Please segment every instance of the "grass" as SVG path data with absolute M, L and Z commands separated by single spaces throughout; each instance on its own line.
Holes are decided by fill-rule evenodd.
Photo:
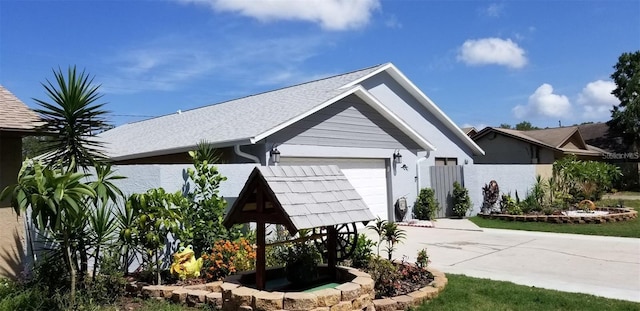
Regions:
M 573 310 L 587 311 L 592 310 L 596 311 L 607 310 L 640 310 L 640 303 L 603 298 L 585 294 L 569 293 L 514 284 L 514 283 L 475 278 L 459 275 L 448 274 L 449 283 L 443 292 L 435 299 L 420 306 L 416 310 L 485 310 L 489 311 L 510 310 Z
M 482 228 L 508 229 L 513 230 L 536 231 L 562 233 L 624 237 L 640 238 L 640 218 L 628 221 L 622 222 L 598 224 L 561 224 L 549 223 L 527 222 L 510 221 L 493 219 L 486 219 L 478 216 L 475 216 L 468 219 Z M 623 206 L 633 208 L 640 213 L 640 200 L 625 200 Z M 598 202 L 597 206 L 614 206 L 618 204 L 618 200 L 606 199 Z

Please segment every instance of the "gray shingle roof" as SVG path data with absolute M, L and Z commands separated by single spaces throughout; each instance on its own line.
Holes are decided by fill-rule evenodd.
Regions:
M 23 131 L 32 131 L 39 123 L 40 119 L 36 113 L 30 109 L 13 94 L 1 85 L 0 86 L 0 130 Z
M 337 166 L 260 166 L 255 168 L 259 173 L 273 193 L 284 211 L 298 230 L 356 222 L 367 222 L 375 218 L 367 206 L 341 171 Z M 234 205 L 227 215 L 228 218 L 233 211 L 243 207 Z M 340 184 L 340 188 L 328 188 L 325 184 Z
M 268 92 L 165 116 L 123 125 L 102 133 L 98 136 L 107 144 L 105 154 L 114 159 L 132 155 L 152 154 L 159 150 L 181 152 L 193 149 L 199 141 L 205 140 L 213 144 L 221 145 L 227 142 L 231 144 L 246 143 L 251 139 L 303 114 L 346 91 L 340 87 L 368 75 L 384 65 L 379 65 L 373 67 Z

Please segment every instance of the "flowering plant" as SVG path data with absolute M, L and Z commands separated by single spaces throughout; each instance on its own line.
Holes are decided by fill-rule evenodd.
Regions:
M 239 271 L 245 271 L 255 269 L 255 263 L 256 253 L 254 248 L 246 238 L 241 238 L 235 241 L 223 240 L 216 241 L 211 249 L 211 252 L 202 255 L 203 262 L 202 275 L 208 280 L 222 280 L 227 276 L 235 273 Z

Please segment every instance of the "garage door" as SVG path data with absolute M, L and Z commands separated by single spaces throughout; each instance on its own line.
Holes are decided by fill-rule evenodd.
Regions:
M 304 158 L 282 157 L 279 165 L 337 165 L 341 170 L 363 199 L 374 215 L 384 219 L 388 219 L 387 198 L 387 189 L 385 159 L 350 159 L 328 158 Z

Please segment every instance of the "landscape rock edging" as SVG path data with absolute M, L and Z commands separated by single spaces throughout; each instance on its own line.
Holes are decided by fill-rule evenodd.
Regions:
M 139 286 L 134 283 L 128 284 L 128 288 L 138 288 L 137 294 L 145 298 L 156 299 L 166 299 L 175 303 L 196 306 L 207 304 L 219 310 L 230 311 L 242 310 L 253 311 L 300 310 L 341 310 L 386 311 L 405 310 L 418 305 L 425 301 L 433 299 L 444 289 L 448 282 L 445 274 L 432 268 L 426 269 L 433 274 L 434 280 L 429 285 L 408 294 L 382 299 L 374 299 L 374 282 L 370 275 L 354 268 L 348 267 L 338 267 L 342 273 L 353 277 L 351 282 L 346 282 L 333 289 L 326 289 L 315 292 L 292 292 L 262 291 L 232 283 L 218 281 L 194 286 L 156 285 L 147 285 Z
M 609 211 L 611 214 L 595 216 L 579 216 L 557 215 L 521 215 L 499 214 L 478 214 L 480 217 L 490 219 L 497 219 L 510 221 L 531 222 L 563 223 L 572 224 L 597 224 L 611 222 L 618 222 L 631 220 L 638 217 L 638 212 L 634 210 L 625 208 L 607 208 L 602 207 L 594 209 L 598 211 Z

